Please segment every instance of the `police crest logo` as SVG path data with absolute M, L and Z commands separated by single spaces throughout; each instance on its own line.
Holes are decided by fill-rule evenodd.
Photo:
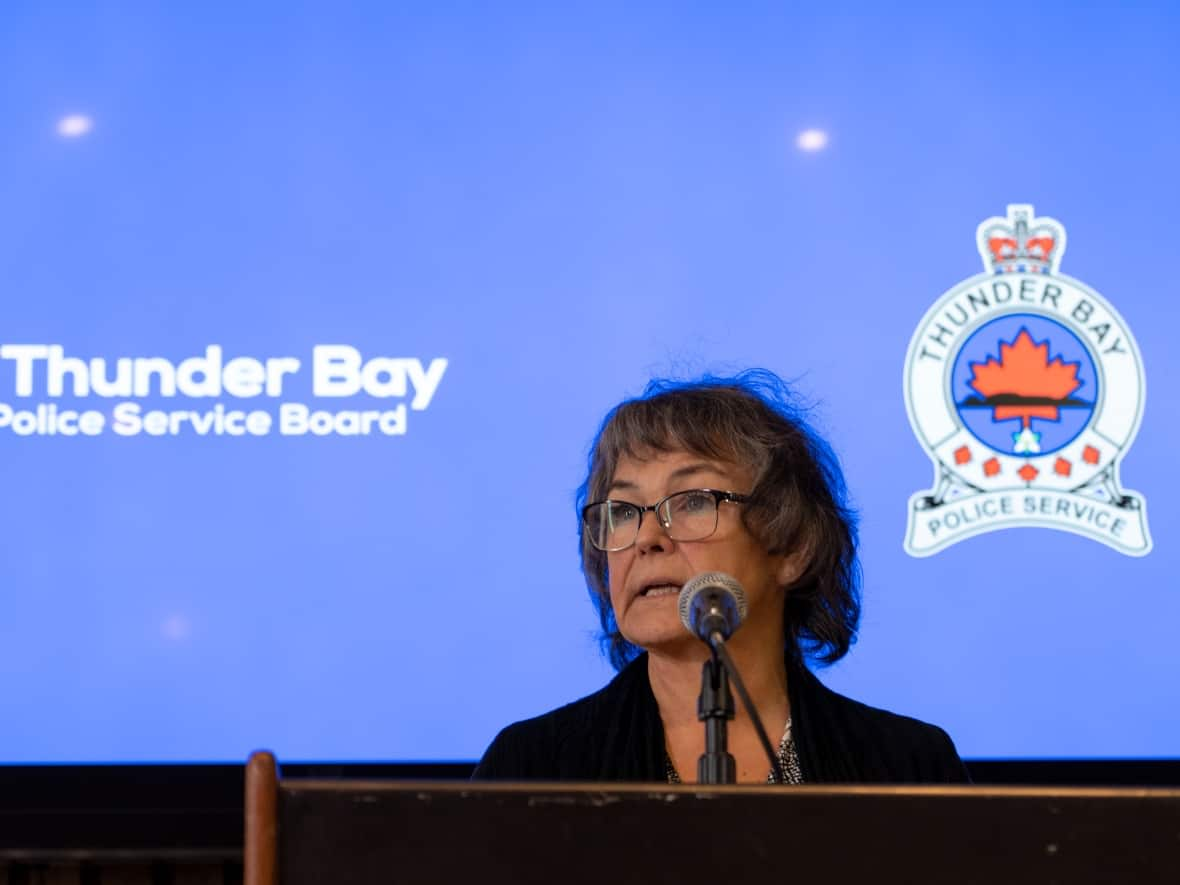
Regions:
M 911 496 L 905 548 L 913 556 L 929 556 L 965 538 L 1002 528 L 1047 527 L 1072 532 L 1102 542 L 1128 555 L 1143 556 L 1152 549 L 1144 498 L 1119 486 L 1119 465 L 1137 434 L 1144 406 L 1145 384 L 1142 360 L 1129 327 L 1110 303 L 1090 287 L 1058 272 L 1067 241 L 1064 227 L 1052 218 L 1035 216 L 1032 205 L 1009 205 L 1007 218 L 991 217 L 977 227 L 977 245 L 986 270 L 949 289 L 926 313 L 911 339 L 905 364 L 904 387 L 907 412 L 917 439 L 934 461 L 934 488 Z

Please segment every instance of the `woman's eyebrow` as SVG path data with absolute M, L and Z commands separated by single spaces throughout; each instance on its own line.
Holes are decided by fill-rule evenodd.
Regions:
M 715 464 L 702 461 L 686 465 L 671 472 L 668 477 L 669 481 L 676 481 L 703 472 L 712 472 L 724 477 L 724 472 Z M 627 480 L 619 480 L 615 479 L 608 488 L 608 493 L 618 490 L 638 490 L 638 484 Z
M 722 471 L 714 464 L 706 462 L 696 462 L 677 469 L 669 475 L 669 480 L 678 480 L 702 472 L 712 472 L 720 475 L 724 475 Z

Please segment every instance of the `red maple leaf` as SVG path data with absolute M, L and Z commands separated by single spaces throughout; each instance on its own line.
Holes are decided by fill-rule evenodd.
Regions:
M 1018 398 L 1064 400 L 1083 383 L 1077 377 L 1079 363 L 1067 363 L 1059 356 L 1050 361 L 1048 340 L 1036 345 L 1027 329 L 1022 329 L 1012 343 L 1000 342 L 1000 356 L 998 361 L 990 355 L 985 363 L 971 363 L 973 375 L 968 384 L 985 397 L 1009 396 Z M 1020 417 L 1024 427 L 1028 427 L 1032 418 L 1059 420 L 1059 405 L 1043 403 L 1035 404 L 1018 403 L 993 406 L 993 418 L 997 421 Z

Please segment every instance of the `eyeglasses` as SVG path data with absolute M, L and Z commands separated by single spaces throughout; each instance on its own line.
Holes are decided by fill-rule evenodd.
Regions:
M 589 504 L 582 509 L 582 521 L 587 538 L 594 547 L 605 552 L 616 552 L 626 549 L 636 542 L 644 513 L 651 511 L 655 513 L 664 531 L 672 541 L 692 541 L 704 539 L 714 533 L 718 524 L 718 510 L 721 502 L 742 503 L 748 500 L 748 496 L 731 492 L 708 489 L 691 489 L 669 495 L 652 505 L 643 506 L 624 501 L 610 499 Z

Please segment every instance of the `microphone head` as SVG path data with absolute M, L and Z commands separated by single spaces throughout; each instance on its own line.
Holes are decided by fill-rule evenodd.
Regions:
M 729 627 L 730 634 L 744 621 L 748 608 L 745 593 L 740 583 L 730 575 L 720 572 L 706 572 L 695 576 L 684 584 L 678 596 L 678 610 L 681 621 L 689 632 L 705 639 L 699 628 L 700 615 L 711 607 L 719 609 Z

